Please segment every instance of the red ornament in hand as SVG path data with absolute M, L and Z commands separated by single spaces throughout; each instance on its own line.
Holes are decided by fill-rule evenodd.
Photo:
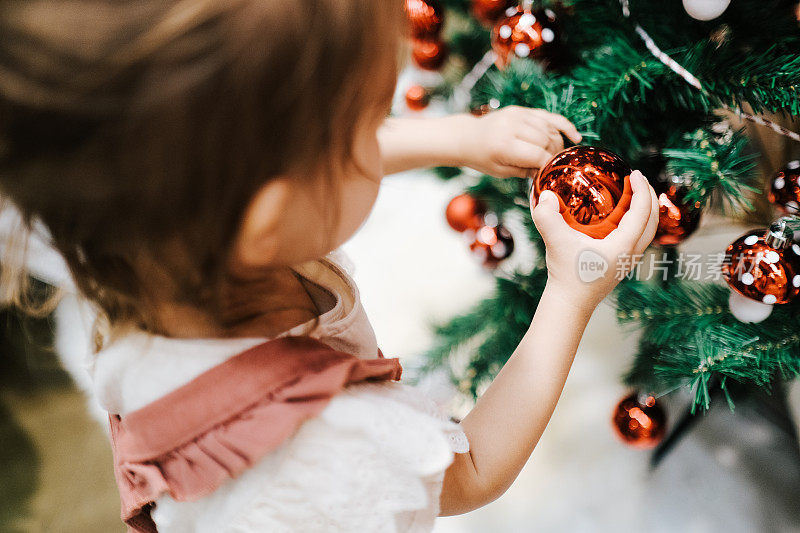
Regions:
M 514 13 L 498 21 L 492 30 L 491 39 L 491 46 L 497 56 L 496 65 L 501 69 L 505 67 L 512 57 L 539 59 L 551 59 L 559 40 L 559 31 L 555 24 L 556 20 L 555 14 L 548 9 L 534 11 L 518 8 Z
M 729 246 L 726 251 L 726 261 L 723 265 L 723 276 L 731 288 L 740 294 L 758 302 L 769 305 L 786 303 L 797 297 L 800 292 L 800 245 L 792 243 L 790 233 L 777 223 L 766 230 L 756 230 L 743 235 Z
M 485 267 L 491 269 L 496 268 L 500 262 L 510 256 L 514 248 L 514 242 L 511 233 L 500 224 L 495 227 L 489 226 L 484 226 L 478 229 L 475 233 L 475 240 L 470 246 L 470 250 L 480 259 Z
M 426 108 L 430 101 L 430 94 L 428 90 L 419 85 L 413 85 L 406 90 L 405 99 L 408 108 L 414 111 L 420 111 Z
M 786 214 L 792 215 L 800 213 L 800 160 L 797 160 L 789 162 L 786 167 L 775 175 L 770 182 L 770 190 L 768 194 L 769 201 L 777 206 Z
M 500 19 L 509 8 L 514 8 L 518 3 L 514 0 L 472 0 L 471 9 L 473 16 L 483 25 L 490 28 Z
M 412 45 L 412 58 L 416 65 L 423 69 L 430 70 L 439 70 L 447 58 L 448 52 L 446 44 L 438 40 L 432 39 L 415 39 Z
M 466 193 L 464 193 L 453 198 L 449 203 L 446 209 L 445 214 L 448 223 L 455 231 L 462 232 L 469 230 L 476 231 L 484 225 L 484 217 L 487 211 L 484 203 L 480 200 Z
M 630 183 L 631 168 L 617 155 L 605 149 L 587 146 L 577 146 L 564 150 L 552 158 L 540 171 L 536 179 L 532 191 L 533 197 L 537 199 L 543 190 L 550 190 L 558 196 L 562 215 L 570 226 L 593 238 L 603 238 L 613 231 L 630 205 L 632 190 Z
M 416 39 L 433 39 L 438 38 L 444 21 L 444 11 L 441 4 L 438 0 L 405 0 L 405 10 L 410 26 L 411 36 Z
M 672 179 L 667 182 L 656 182 L 655 188 L 658 195 L 660 208 L 659 213 L 659 226 L 654 241 L 658 244 L 664 246 L 672 246 L 680 243 L 691 235 L 699 226 L 701 215 L 701 211 L 698 204 L 685 203 L 685 199 L 688 189 L 685 183 L 679 179 Z
M 634 392 L 620 401 L 615 410 L 612 418 L 612 422 L 618 436 L 626 443 L 636 447 L 649 448 L 656 446 L 663 439 L 666 429 L 666 413 L 653 396 L 639 394 Z

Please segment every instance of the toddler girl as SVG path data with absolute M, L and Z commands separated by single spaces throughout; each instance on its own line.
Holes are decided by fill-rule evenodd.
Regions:
M 492 501 L 505 491 L 528 458 L 553 411 L 584 328 L 594 308 L 615 284 L 615 257 L 642 252 L 654 235 L 659 210 L 653 191 L 638 171 L 632 177 L 633 201 L 619 228 L 604 240 L 593 240 L 569 228 L 560 216 L 556 196 L 544 193 L 532 215 L 546 242 L 550 277 L 530 329 L 490 388 L 460 425 L 450 422 L 406 386 L 393 382 L 401 377 L 398 361 L 382 357 L 352 280 L 331 252 L 355 232 L 373 206 L 383 174 L 421 166 L 465 165 L 499 177 L 526 176 L 563 147 L 562 134 L 577 143 L 581 137 L 565 118 L 540 110 L 508 108 L 480 118 L 463 115 L 427 120 L 385 119 L 395 84 L 403 2 L 364 0 L 4 0 L 0 6 L 0 186 L 30 224 L 43 222 L 83 296 L 95 306 L 101 319 L 90 369 L 97 398 L 108 412 L 124 521 L 135 531 L 429 531 L 435 516 L 463 513 Z M 587 247 L 608 258 L 607 274 L 589 285 L 577 280 L 576 256 Z

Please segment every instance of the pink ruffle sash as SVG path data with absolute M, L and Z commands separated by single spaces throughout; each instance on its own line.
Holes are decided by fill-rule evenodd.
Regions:
M 349 384 L 373 380 L 399 380 L 402 370 L 398 360 L 381 358 L 365 360 L 332 349 L 326 345 L 307 337 L 289 337 L 266 342 L 242 353 L 202 374 L 186 385 L 126 416 L 110 415 L 111 435 L 115 475 L 121 498 L 122 518 L 133 532 L 156 533 L 156 527 L 150 516 L 151 505 L 164 493 L 179 501 L 192 501 L 210 494 L 224 482 L 240 474 L 293 435 L 304 421 L 319 414 L 334 396 Z

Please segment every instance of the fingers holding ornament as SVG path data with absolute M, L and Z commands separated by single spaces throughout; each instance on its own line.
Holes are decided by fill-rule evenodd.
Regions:
M 618 241 L 622 250 L 632 250 L 636 253 L 642 253 L 651 242 L 657 226 L 658 203 L 654 191 L 640 170 L 634 170 L 630 176 L 630 184 L 632 191 L 630 205 L 615 229 L 609 234 L 609 238 Z
M 525 108 L 529 113 L 531 120 L 544 120 L 560 134 L 565 135 L 571 142 L 576 144 L 582 142 L 582 136 L 578 131 L 574 124 L 568 119 L 562 115 L 550 112 L 543 109 Z
M 537 199 L 543 190 L 550 190 L 558 196 L 563 216 L 569 225 L 593 238 L 603 238 L 615 229 L 630 205 L 632 194 L 630 181 L 631 169 L 619 156 L 605 149 L 588 146 L 577 146 L 565 150 L 556 155 L 542 167 L 534 181 L 532 194 Z

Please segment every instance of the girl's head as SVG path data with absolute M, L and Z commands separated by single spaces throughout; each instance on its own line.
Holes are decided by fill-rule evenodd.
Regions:
M 375 131 L 389 107 L 396 76 L 397 45 L 402 21 L 402 3 L 351 0 L 1 0 L 0 5 L 0 194 L 11 198 L 28 221 L 41 220 L 50 230 L 55 247 L 63 254 L 80 289 L 115 323 L 135 321 L 151 327 L 152 308 L 168 300 L 214 312 L 228 280 L 264 269 L 319 257 L 345 240 L 366 217 L 382 174 Z

